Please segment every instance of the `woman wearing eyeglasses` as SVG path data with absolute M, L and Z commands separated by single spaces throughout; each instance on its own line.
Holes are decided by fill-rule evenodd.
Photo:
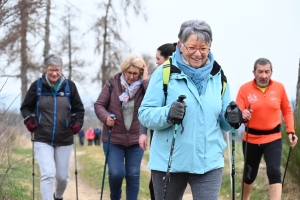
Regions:
M 202 200 L 217 200 L 219 194 L 222 178 L 222 172 L 224 164 L 223 151 L 226 146 L 221 130 L 230 130 L 230 126 L 224 118 L 225 111 L 230 101 L 230 96 L 229 85 L 222 81 L 222 73 L 220 65 L 217 64 L 211 51 L 212 37 L 212 32 L 210 27 L 206 22 L 197 20 L 192 20 L 182 23 L 178 36 L 179 40 L 175 52 L 171 57 L 171 73 L 166 98 L 163 89 L 163 65 L 159 66 L 152 75 L 146 94 L 139 109 L 139 119 L 142 125 L 154 130 L 152 142 L 150 149 L 150 158 L 148 166 L 151 170 L 154 189 L 155 199 L 164 199 L 181 200 L 183 196 L 187 184 L 190 184 L 192 192 L 193 199 Z M 175 120 L 183 120 L 179 126 L 177 132 L 175 132 Z M 184 103 L 176 101 L 180 95 L 185 95 Z M 174 149 L 172 155 L 170 152 L 172 141 L 175 141 Z M 226 84 L 226 88 L 222 87 Z
M 108 80 L 106 82 L 97 100 L 94 105 L 95 112 L 100 121 L 103 122 L 103 133 L 102 138 L 104 151 L 106 151 L 108 145 L 109 145 L 109 154 L 107 162 L 109 171 L 110 198 L 113 200 L 117 200 L 121 199 L 122 191 L 122 182 L 125 177 L 126 181 L 126 199 L 137 200 L 140 184 L 140 169 L 143 151 L 139 146 L 139 142 L 140 124 L 137 117 L 137 112 L 148 86 L 148 71 L 144 60 L 136 55 L 131 55 L 124 59 L 120 66 L 121 71 Z M 110 140 L 110 144 L 108 144 L 108 138 L 109 127 L 112 127 L 112 132 Z M 146 133 L 146 128 L 142 126 L 141 132 Z M 109 114 L 115 114 L 115 118 L 111 118 Z
M 54 200 L 62 200 L 64 192 L 67 186 L 70 177 L 69 172 L 69 166 L 73 143 L 73 135 L 78 133 L 83 124 L 84 114 L 84 107 L 74 82 L 65 78 L 62 73 L 63 63 L 62 59 L 58 55 L 52 54 L 46 57 L 44 61 L 45 72 L 42 77 L 32 83 L 26 95 L 21 107 L 22 116 L 25 118 L 24 121 L 28 130 L 32 133 L 34 145 L 34 155 L 39 166 L 41 176 L 40 185 L 42 200 L 52 200 L 54 195 Z M 56 182 L 55 191 L 53 191 L 54 180 Z M 71 117 L 72 113 L 75 116 Z

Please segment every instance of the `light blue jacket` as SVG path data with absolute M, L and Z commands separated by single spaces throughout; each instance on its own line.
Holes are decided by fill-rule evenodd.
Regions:
M 182 135 L 181 132 L 182 128 L 179 124 L 176 137 L 174 150 L 172 158 L 171 172 L 185 172 L 199 174 L 203 174 L 209 171 L 223 167 L 224 163 L 223 151 L 226 147 L 226 143 L 224 140 L 221 129 L 226 131 L 230 130 L 230 126 L 224 117 L 225 111 L 230 102 L 230 92 L 228 82 L 223 97 L 221 95 L 222 84 L 221 83 L 221 72 L 219 69 L 215 75 L 210 74 L 206 89 L 200 96 L 196 87 L 190 78 L 181 71 L 181 73 L 171 73 L 170 80 L 168 86 L 168 93 L 166 105 L 163 89 L 163 79 L 162 70 L 163 66 L 161 65 L 155 71 L 151 77 L 149 85 L 139 110 L 138 117 L 142 125 L 154 130 L 150 151 L 150 157 L 148 167 L 152 170 L 156 170 L 166 172 L 167 170 L 170 153 L 172 139 L 174 132 L 174 125 L 167 123 L 167 117 L 171 104 L 179 98 L 177 97 L 184 94 L 187 98 L 184 100 L 187 105 L 186 112 L 182 123 L 184 128 Z M 172 59 L 172 64 L 178 67 L 174 53 Z M 210 52 L 211 66 L 215 60 Z

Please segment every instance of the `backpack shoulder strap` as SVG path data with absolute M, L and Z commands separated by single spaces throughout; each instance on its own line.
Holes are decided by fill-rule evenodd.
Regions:
M 211 72 L 211 76 L 212 74 L 213 76 L 220 72 L 221 72 L 221 84 L 222 86 L 221 89 L 222 87 L 221 92 L 221 96 L 222 98 L 224 94 L 226 89 L 227 83 L 227 79 L 224 73 L 224 72 L 221 67 L 217 62 L 216 59 L 213 64 L 213 68 Z
M 171 74 L 174 73 L 181 73 L 181 70 L 175 66 L 173 65 L 172 64 L 172 59 L 171 57 L 163 63 L 163 88 L 165 99 L 165 105 L 166 105 L 168 90 L 168 85 L 170 78 Z
M 42 94 L 42 80 L 40 77 L 37 81 L 36 93 L 37 101 L 38 102 L 40 97 Z
M 222 98 L 224 94 L 226 89 L 227 83 L 227 77 L 225 75 L 223 70 L 221 68 L 221 82 L 222 86 L 221 93 Z
M 69 82 L 67 78 L 66 80 L 66 84 L 64 89 L 65 95 L 68 99 L 70 103 L 71 95 L 70 91 Z
M 165 99 L 165 104 L 166 106 L 167 95 L 168 85 L 170 78 L 171 72 L 170 74 L 171 70 L 171 58 L 167 60 L 163 63 L 163 88 Z

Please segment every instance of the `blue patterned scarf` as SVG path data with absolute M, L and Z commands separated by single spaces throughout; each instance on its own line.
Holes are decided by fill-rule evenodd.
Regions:
M 200 95 L 205 92 L 208 80 L 210 76 L 210 72 L 212 71 L 213 66 L 212 62 L 214 62 L 213 54 L 210 52 L 209 51 L 208 60 L 205 65 L 205 66 L 196 69 L 196 68 L 190 66 L 187 61 L 183 58 L 179 49 L 178 46 L 176 46 L 175 57 L 177 64 L 178 62 L 178 67 L 188 76 L 189 76 L 196 86 L 198 90 L 199 95 Z

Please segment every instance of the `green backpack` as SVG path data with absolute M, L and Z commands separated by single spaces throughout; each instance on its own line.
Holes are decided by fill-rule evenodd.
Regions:
M 175 66 L 170 63 L 172 63 L 172 59 L 170 58 L 163 63 L 163 87 L 165 99 L 165 106 L 166 104 L 168 91 L 168 84 L 170 79 L 171 73 L 181 73 L 181 70 Z M 214 75 L 221 70 L 221 80 L 222 80 L 221 84 L 222 84 L 221 94 L 222 98 L 224 94 L 226 89 L 227 83 L 227 79 L 220 65 L 215 61 L 214 60 L 213 68 L 211 72 L 212 75 Z

